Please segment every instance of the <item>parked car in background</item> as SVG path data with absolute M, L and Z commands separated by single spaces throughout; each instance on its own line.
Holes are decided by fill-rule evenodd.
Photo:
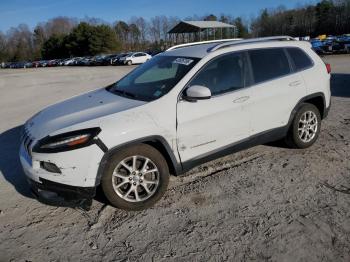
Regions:
M 339 46 L 339 51 L 345 53 L 350 53 L 350 35 L 341 35 L 343 36 L 338 36 L 336 40 Z
M 83 57 L 77 60 L 75 65 L 80 66 L 90 66 L 92 61 L 92 57 L 90 56 L 86 56 L 88 57 Z
M 103 58 L 102 66 L 103 65 L 111 65 L 113 64 L 113 60 L 119 56 L 119 54 L 110 54 L 112 55 L 108 55 Z
M 10 63 L 9 68 L 30 68 L 32 67 L 32 63 L 31 62 L 23 61 L 18 61 L 20 62 L 16 62 Z
M 122 61 L 124 60 L 121 60 L 122 58 L 128 56 L 130 53 L 131 55 L 131 52 L 127 52 L 125 53 L 121 53 L 117 55 L 117 56 L 112 59 L 112 65 L 120 65 L 124 63 Z
M 310 42 L 312 46 L 312 49 L 318 54 L 324 54 L 328 52 L 328 48 L 324 42 L 318 39 L 312 39 Z
M 75 64 L 76 60 L 76 58 L 71 58 L 67 59 L 64 63 L 65 66 L 70 66 Z
M 107 56 L 105 55 L 98 55 L 91 58 L 90 66 L 99 66 L 103 65 L 104 60 L 103 59 Z
M 48 63 L 48 61 L 46 60 L 40 60 L 39 63 L 39 67 L 47 67 Z
M 25 62 L 24 67 L 25 68 L 32 68 L 33 67 L 33 63 L 29 61 L 27 62 Z
M 58 61 L 55 59 L 47 61 L 47 66 L 50 67 L 54 67 L 58 65 Z
M 150 59 L 152 58 L 152 56 L 146 53 L 142 52 L 133 52 L 135 53 L 131 53 L 125 56 L 120 58 L 119 61 L 123 64 L 127 65 L 140 64 L 144 63 Z

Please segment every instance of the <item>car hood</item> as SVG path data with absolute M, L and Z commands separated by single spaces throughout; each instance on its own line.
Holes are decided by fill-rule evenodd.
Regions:
M 58 130 L 74 125 L 96 119 L 96 125 L 100 124 L 97 119 L 101 117 L 123 111 L 145 104 L 147 102 L 136 100 L 134 100 L 118 96 L 109 92 L 105 89 L 99 89 L 101 90 L 94 91 L 81 95 L 77 96 L 50 106 L 39 112 L 26 122 L 26 127 L 34 138 L 40 139 Z

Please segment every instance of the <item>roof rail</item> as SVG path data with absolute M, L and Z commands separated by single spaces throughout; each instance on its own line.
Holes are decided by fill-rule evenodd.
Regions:
M 167 49 L 166 51 L 169 51 L 180 48 L 185 47 L 198 45 L 212 43 L 221 43 L 230 42 L 239 41 L 243 39 L 241 38 L 233 38 L 231 39 L 227 39 L 213 40 L 207 41 L 195 42 L 182 44 L 173 46 Z
M 207 50 L 208 52 L 212 52 L 222 48 L 228 47 L 236 45 L 244 44 L 249 43 L 263 42 L 272 41 L 292 41 L 296 40 L 292 37 L 290 36 L 274 36 L 270 37 L 263 37 L 259 38 L 245 39 L 237 41 L 233 41 L 221 43 L 212 47 Z

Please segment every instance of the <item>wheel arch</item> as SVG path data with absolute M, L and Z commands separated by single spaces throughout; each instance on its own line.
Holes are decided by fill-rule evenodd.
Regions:
M 288 122 L 288 127 L 290 127 L 295 115 L 303 103 L 308 103 L 312 104 L 317 107 L 321 115 L 321 119 L 323 119 L 327 116 L 329 107 L 327 110 L 326 105 L 326 101 L 324 93 L 320 92 L 318 92 L 306 96 L 299 100 L 298 102 L 292 111 Z
M 175 156 L 173 151 L 167 141 L 161 136 L 150 136 L 146 137 L 127 142 L 117 146 L 109 149 L 105 153 L 100 162 L 96 178 L 95 184 L 96 186 L 100 184 L 101 178 L 109 158 L 116 152 L 124 149 L 131 146 L 139 144 L 146 144 L 151 146 L 158 150 L 162 154 L 166 161 L 171 175 L 178 175 L 182 173 L 182 165 L 177 160 Z

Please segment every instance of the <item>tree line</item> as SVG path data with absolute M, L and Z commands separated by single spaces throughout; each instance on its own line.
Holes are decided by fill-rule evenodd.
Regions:
M 258 17 L 253 20 L 250 27 L 252 36 L 257 37 L 271 35 L 280 35 L 303 36 L 309 36 L 313 37 L 324 34 L 329 35 L 333 35 L 350 34 L 350 0 L 323 0 L 315 5 L 308 5 L 291 10 L 287 10 L 282 6 L 272 10 L 263 9 Z
M 0 32 L 0 61 L 17 61 L 62 58 L 74 56 L 84 56 L 134 50 L 161 50 L 168 46 L 170 41 L 167 32 L 181 20 L 177 17 L 156 16 L 147 20 L 142 17 L 133 17 L 128 21 L 117 21 L 113 24 L 107 23 L 100 19 L 94 18 L 87 18 L 82 20 L 66 17 L 56 17 L 46 22 L 40 23 L 32 30 L 24 23 L 12 28 L 5 33 Z M 307 5 L 288 10 L 283 6 L 273 9 L 263 9 L 258 16 L 250 20 L 223 14 L 219 16 L 212 15 L 187 17 L 182 20 L 200 20 L 219 21 L 235 25 L 240 38 L 257 37 L 276 35 L 309 36 L 314 37 L 321 34 L 330 34 L 335 35 L 350 33 L 350 0 L 323 0 L 314 5 Z

